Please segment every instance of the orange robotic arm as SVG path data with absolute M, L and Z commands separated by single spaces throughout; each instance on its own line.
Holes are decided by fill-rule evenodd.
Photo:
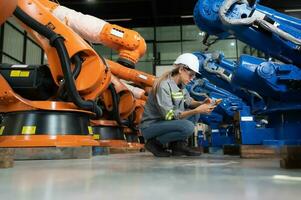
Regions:
M 119 53 L 119 58 L 118 62 L 128 67 L 133 68 L 138 61 L 138 59 L 142 57 L 145 53 L 146 49 L 146 44 L 143 38 L 136 32 L 116 25 L 106 24 L 100 34 L 100 43 L 104 44 L 105 45 L 118 51 Z
M 133 68 L 140 58 L 145 54 L 146 48 L 146 44 L 143 38 L 135 31 L 124 28 L 117 25 L 113 25 L 95 17 L 89 15 L 85 15 L 81 13 L 47 0 L 40 0 L 44 5 L 49 8 L 50 12 L 55 16 L 66 24 L 70 27 L 84 39 L 90 42 L 96 43 L 100 43 L 106 46 L 119 52 L 119 58 L 118 62 L 128 67 Z
M 111 100 L 107 87 L 110 83 L 110 70 L 105 66 L 105 62 L 100 59 L 90 46 L 85 43 L 82 38 L 77 36 L 73 31 L 78 32 L 80 36 L 91 41 L 104 41 L 112 47 L 119 50 L 121 55 L 129 60 L 135 57 L 134 63 L 145 51 L 145 43 L 138 33 L 109 24 L 91 16 L 87 16 L 56 4 L 50 1 L 44 0 L 20 0 L 18 4 L 20 12 L 23 10 L 28 17 L 35 18 L 37 24 L 32 26 L 31 22 L 26 22 L 20 18 L 20 14 L 16 16 L 25 24 L 24 28 L 31 34 L 46 52 L 48 59 L 52 76 L 57 85 L 63 78 L 66 83 L 66 87 L 72 90 L 75 94 L 77 101 L 73 101 L 79 108 L 91 110 L 95 113 L 95 104 L 90 103 L 102 96 L 106 107 L 108 110 Z M 153 83 L 154 77 L 145 73 L 126 68 L 117 63 L 109 61 L 108 65 L 115 73 L 117 77 L 132 81 L 138 84 L 150 86 Z M 75 68 L 75 64 L 70 62 L 73 56 L 75 61 L 82 59 L 82 66 L 79 74 L 72 87 L 71 71 L 66 71 L 67 68 Z M 127 95 L 126 89 L 122 89 L 121 108 L 118 110 L 122 111 L 126 108 L 132 107 L 131 95 Z M 65 45 L 66 51 L 57 52 L 54 45 L 58 40 L 65 41 L 60 43 Z M 36 30 L 36 27 L 43 27 L 47 29 L 46 32 L 51 32 L 53 29 L 54 36 L 44 35 L 42 30 Z M 74 20 L 74 15 L 91 23 L 85 23 L 77 24 L 78 20 Z M 118 82 L 115 78 L 113 82 L 119 94 Z M 130 109 L 124 112 L 126 117 L 132 110 Z M 69 25 L 72 29 L 71 31 L 65 24 Z M 88 30 L 90 26 L 94 31 Z M 125 106 L 124 102 L 130 104 Z M 63 54 L 66 58 L 61 58 Z M 73 18 L 69 17 L 73 14 Z M 98 33 L 95 35 L 90 33 Z M 139 98 L 146 98 L 144 96 Z M 123 40 L 127 41 L 126 44 Z
M 49 7 L 47 7 L 38 0 L 19 0 L 14 14 L 21 23 L 26 31 L 35 39 L 44 50 L 48 57 L 49 67 L 53 80 L 58 86 L 62 80 L 64 80 L 66 89 L 71 101 L 81 109 L 89 110 L 95 113 L 99 116 L 101 115 L 101 108 L 95 103 L 99 96 L 109 87 L 111 74 L 109 68 L 105 65 L 105 61 L 101 59 L 95 51 L 85 41 L 59 20 L 49 11 Z M 79 64 L 80 68 L 77 78 L 72 77 L 73 71 L 77 66 Z
M 141 71 L 133 69 L 130 69 L 121 65 L 120 64 L 110 60 L 106 60 L 106 61 L 110 67 L 112 73 L 118 77 L 125 80 L 134 82 L 135 84 L 139 84 L 139 85 L 152 87 L 155 81 L 156 77 L 153 75 L 151 75 Z
M 42 80 L 53 81 L 54 92 L 44 99 L 34 96 L 24 96 L 15 91 L 17 77 L 12 77 L 12 71 L 29 73 L 19 65 L 8 69 L 10 75 L 0 74 L 0 110 L 5 116 L 6 121 L 15 119 L 9 113 L 16 113 L 21 117 L 24 113 L 36 116 L 34 123 L 37 128 L 36 136 L 32 137 L 29 145 L 38 146 L 79 145 L 69 139 L 74 135 L 81 145 L 95 145 L 92 141 L 88 140 L 88 121 L 94 112 L 96 119 L 101 119 L 119 120 L 121 126 L 130 127 L 139 123 L 143 109 L 143 101 L 136 100 L 126 86 L 117 78 L 111 75 L 111 67 L 118 77 L 133 81 L 142 85 L 152 85 L 152 77 L 134 70 L 126 68 L 119 64 L 107 62 L 93 50 L 85 40 L 95 39 L 119 51 L 120 57 L 133 66 L 145 51 L 145 42 L 136 32 L 106 23 L 90 26 L 99 31 L 97 35 L 84 34 L 87 23 L 80 24 L 82 32 L 77 32 L 75 28 L 70 26 L 71 20 L 65 17 L 62 21 L 54 12 L 58 6 L 50 1 L 40 0 L 18 0 L 18 5 L 14 11 L 14 15 L 24 28 L 43 49 L 47 55 L 49 66 L 43 66 L 48 69 L 47 76 L 41 76 Z M 14 132 L 4 125 L 7 136 L 0 138 L 0 146 L 15 146 L 17 140 L 22 139 L 22 143 L 17 145 L 26 147 L 29 136 L 23 137 L 23 127 L 29 125 L 25 124 L 10 127 Z M 46 124 L 40 124 L 40 114 L 47 117 L 58 124 L 55 131 Z M 0 14 L 2 23 L 14 8 L 10 6 L 10 10 L 4 10 Z M 73 124 L 64 124 L 70 121 L 61 121 L 61 115 L 71 117 L 67 119 L 78 120 Z M 20 136 L 16 139 L 10 136 L 16 133 Z M 58 137 L 66 139 L 58 144 Z M 123 124 L 126 119 L 134 123 Z M 83 36 L 97 36 L 89 39 Z M 117 115 L 112 117 L 112 112 Z M 76 132 L 72 131 L 75 126 Z M 41 134 L 46 134 L 44 138 Z M 3 143 L 4 140 L 9 142 Z M 33 69 L 41 69 L 37 67 Z
M 17 3 L 17 0 L 0 0 L 0 25 L 10 16 L 11 16 L 16 7 Z

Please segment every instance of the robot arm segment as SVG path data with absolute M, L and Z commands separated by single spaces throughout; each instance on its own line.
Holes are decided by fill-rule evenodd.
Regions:
M 216 80 L 221 81 L 225 84 L 229 84 L 231 82 L 232 74 L 235 69 L 236 65 L 233 61 L 229 61 L 225 59 L 224 58 L 223 54 L 219 52 L 209 53 L 204 54 L 200 52 L 194 52 L 194 54 L 198 57 L 200 65 L 199 68 L 199 72 L 205 77 L 209 80 L 215 82 L 216 84 Z
M 293 65 L 287 64 L 281 64 L 269 61 L 246 55 L 240 56 L 237 69 L 233 75 L 231 82 L 235 85 L 257 92 L 260 96 L 265 97 L 270 97 L 276 100 L 287 101 L 299 101 L 301 97 L 301 94 L 299 89 L 301 84 L 301 70 L 297 67 Z
M 243 0 L 199 0 L 195 7 L 194 12 L 195 22 L 201 30 L 213 35 L 223 38 L 231 34 L 235 35 L 237 39 L 254 47 L 255 48 L 264 52 L 268 55 L 276 58 L 283 62 L 293 64 L 297 66 L 301 66 L 301 45 L 301 20 L 275 11 L 266 7 L 259 5 L 258 2 L 251 7 L 247 1 Z
M 17 3 L 17 0 L 0 0 L 0 25 L 5 22 L 6 19 L 11 16 L 16 7 Z
M 154 76 L 138 70 L 128 68 L 121 65 L 120 64 L 110 60 L 106 60 L 106 61 L 110 67 L 111 70 L 113 74 L 120 78 L 125 80 L 134 82 L 136 84 L 152 87 L 155 81 L 155 78 L 157 77 Z
M 204 99 L 204 95 L 202 94 L 208 94 L 210 98 L 211 98 L 218 101 L 219 102 L 222 98 L 222 100 L 221 104 L 218 104 L 216 109 L 213 111 L 221 114 L 225 113 L 229 116 L 234 116 L 235 112 L 236 111 L 240 109 L 245 105 L 243 101 L 238 97 L 230 92 L 218 87 L 207 80 L 205 79 L 197 79 L 199 80 L 195 80 L 192 84 L 192 86 L 187 88 L 189 91 L 192 97 L 200 101 Z
M 99 42 L 99 38 L 100 32 L 104 27 L 104 26 L 108 23 L 104 21 L 95 17 L 89 15 L 85 15 L 81 13 L 63 6 L 56 5 L 58 6 L 52 10 L 53 15 L 63 22 L 83 38 L 88 41 L 93 43 L 97 43 Z
M 223 24 L 234 25 L 249 25 L 254 23 L 257 19 L 257 18 L 253 16 L 254 17 L 238 18 L 232 18 L 231 16 L 227 16 L 227 14 L 232 6 L 237 3 L 241 3 L 249 5 L 247 0 L 225 0 L 219 10 L 219 16 Z
M 226 0 L 220 8 L 219 12 L 219 16 L 223 24 L 228 25 L 253 25 L 256 23 L 262 27 L 264 29 L 277 35 L 278 35 L 284 39 L 292 42 L 300 46 L 301 44 L 301 39 L 300 39 L 289 33 L 279 28 L 278 25 L 274 24 L 276 22 L 271 23 L 264 18 L 268 17 L 262 12 L 256 10 L 252 11 L 251 12 L 249 17 L 243 18 L 233 18 L 229 17 L 226 15 L 234 4 L 241 3 L 245 4 L 248 8 L 249 4 L 247 0 Z M 242 12 L 241 17 L 243 14 Z
M 254 91 L 258 95 L 265 97 L 269 96 L 275 99 L 280 99 L 283 101 L 292 101 L 300 99 L 301 95 L 298 88 L 301 84 L 301 70 L 296 66 L 289 64 L 281 64 L 246 55 L 242 55 L 237 63 L 226 60 L 221 54 L 204 54 L 197 52 L 193 53 L 199 58 L 200 65 L 199 69 L 202 76 L 214 84 L 227 90 L 233 92 L 238 89 L 245 89 L 250 92 Z
M 135 31 L 120 27 L 121 26 L 113 25 L 107 23 L 104 27 L 100 34 L 99 38 L 99 42 L 109 47 L 118 51 L 119 53 L 119 58 L 118 62 L 119 62 L 125 66 L 132 68 L 134 68 L 134 66 L 143 55 L 145 54 L 146 50 L 146 44 L 143 38 L 136 32 Z
M 91 42 L 96 43 L 100 43 L 119 52 L 119 62 L 128 67 L 133 68 L 140 58 L 145 54 L 146 48 L 146 44 L 143 38 L 135 31 L 124 28 L 117 25 L 113 25 L 95 17 L 89 15 L 85 15 L 81 13 L 65 7 L 64 6 L 56 5 L 56 7 L 52 9 L 53 14 L 62 21 L 70 27 L 76 32 L 83 38 Z
M 204 60 L 203 67 L 205 71 L 211 74 L 214 74 L 224 80 L 229 83 L 231 82 L 232 74 L 233 73 L 229 73 L 224 67 L 220 66 L 220 61 L 222 61 L 223 57 L 219 57 L 221 56 L 219 54 L 217 58 L 216 56 L 218 55 L 214 54 L 211 54 L 211 56 L 209 56 Z

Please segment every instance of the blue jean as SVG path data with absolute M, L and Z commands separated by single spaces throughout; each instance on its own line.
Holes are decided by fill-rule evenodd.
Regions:
M 179 140 L 185 140 L 194 133 L 194 125 L 191 121 L 183 119 L 179 120 L 161 121 L 151 124 L 149 127 L 141 129 L 141 132 L 145 139 L 148 140 L 146 139 L 156 138 L 159 142 L 163 144 L 167 144 L 167 143 Z

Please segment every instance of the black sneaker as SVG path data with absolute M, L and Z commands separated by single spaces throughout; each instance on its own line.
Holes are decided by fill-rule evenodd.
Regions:
M 187 142 L 185 141 L 175 141 L 170 143 L 170 147 L 172 151 L 172 156 L 200 156 L 201 154 L 201 152 L 197 150 L 191 148 L 187 146 Z
M 170 152 L 169 152 L 165 149 L 164 149 L 162 144 L 157 140 L 154 138 L 150 138 L 152 139 L 147 140 L 146 144 L 144 145 L 145 149 L 146 149 L 151 152 L 154 156 L 159 157 L 167 157 L 171 156 Z

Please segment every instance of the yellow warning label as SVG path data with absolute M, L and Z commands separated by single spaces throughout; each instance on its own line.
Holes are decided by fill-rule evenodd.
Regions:
M 88 126 L 88 131 L 90 135 L 93 135 L 93 130 L 91 126 Z
M 20 73 L 20 77 L 29 77 L 30 73 L 29 71 L 21 71 Z
M 32 135 L 35 134 L 36 128 L 36 126 L 23 126 L 22 129 L 22 134 L 28 134 Z
M 4 130 L 5 126 L 1 126 L 0 131 L 0 135 L 2 135 Z
M 100 139 L 100 135 L 98 134 L 94 134 L 93 137 L 94 140 L 99 140 Z
M 10 77 L 29 77 L 30 73 L 30 71 L 15 70 L 11 70 L 10 73 Z
M 10 77 L 19 77 L 21 72 L 21 70 L 11 70 L 10 75 Z

